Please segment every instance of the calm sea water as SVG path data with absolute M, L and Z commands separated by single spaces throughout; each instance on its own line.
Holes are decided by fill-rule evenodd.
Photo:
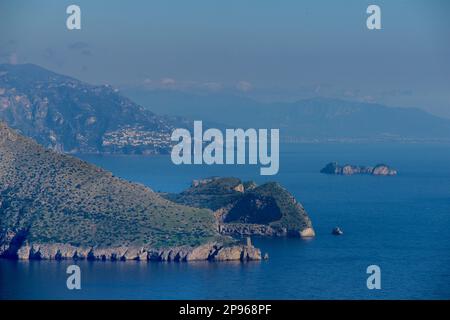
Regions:
M 176 166 L 171 164 L 169 157 L 121 156 L 82 156 L 86 160 L 101 166 L 126 179 L 143 183 L 158 191 L 178 192 L 189 186 L 192 179 L 215 175 L 234 176 L 259 182 L 275 179 L 289 189 L 305 207 L 311 217 L 317 234 L 313 240 L 290 239 L 253 239 L 254 243 L 271 256 L 268 261 L 244 263 L 236 262 L 214 263 L 206 262 L 184 263 L 96 262 L 78 262 L 82 271 L 82 290 L 69 291 L 66 287 L 66 266 L 74 262 L 18 261 L 0 261 L 0 298 L 13 299 L 220 299 L 236 298 L 261 299 L 450 299 L 450 145 L 392 144 L 366 145 L 324 144 L 320 145 L 283 145 L 279 173 L 276 177 L 260 177 L 258 168 L 251 166 Z M 399 175 L 394 177 L 353 176 L 349 177 L 321 175 L 318 170 L 331 160 L 367 165 L 383 162 L 398 168 Z M 366 286 L 366 267 L 373 264 L 381 267 L 381 290 L 368 290 Z M 340 237 L 331 236 L 331 229 L 338 224 L 346 233 Z

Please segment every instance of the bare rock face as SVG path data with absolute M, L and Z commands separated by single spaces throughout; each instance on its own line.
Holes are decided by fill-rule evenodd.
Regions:
M 300 235 L 302 238 L 306 238 L 315 237 L 315 233 L 314 229 L 310 228 L 307 228 L 305 229 L 301 231 L 300 230 Z
M 182 262 L 195 261 L 228 261 L 235 260 L 239 261 L 262 260 L 261 251 L 250 244 L 244 245 L 229 245 L 225 246 L 219 243 L 212 242 L 196 247 L 171 247 L 163 249 L 155 249 L 140 247 L 124 247 L 126 246 L 98 248 L 79 247 L 63 244 L 42 244 L 38 243 L 32 244 L 25 243 L 17 252 L 16 258 L 23 260 L 80 260 L 103 261 L 127 261 L 131 260 L 138 261 Z
M 141 256 L 145 256 L 145 249 L 144 249 L 140 247 L 128 247 L 125 251 L 121 256 L 122 259 L 125 260 L 139 260 L 140 255 Z
M 238 260 L 241 260 L 243 251 L 243 248 L 234 246 L 236 247 L 232 247 L 222 248 L 214 255 L 213 260 L 216 261 Z
M 242 255 L 242 260 L 248 260 L 246 261 L 256 260 L 260 260 L 262 259 L 262 255 L 260 249 L 256 248 L 252 246 L 245 246 Z M 268 259 L 268 256 L 267 255 L 266 260 Z
M 30 256 L 31 247 L 27 245 L 23 245 L 17 252 L 17 258 L 21 260 L 28 260 Z
M 145 261 L 175 261 L 179 262 L 201 260 L 210 260 L 224 247 L 215 243 L 209 243 L 196 247 L 172 247 L 164 249 L 149 249 L 142 247 L 125 247 L 127 246 L 94 248 L 95 247 L 77 247 L 65 244 L 45 244 L 37 243 L 31 244 L 25 243 L 16 251 L 16 258 L 23 260 L 70 260 L 68 259 L 81 260 L 124 261 L 128 260 Z M 239 256 L 236 260 L 240 260 Z
M 261 260 L 261 251 L 251 245 L 246 245 L 244 246 L 239 246 L 225 247 L 221 248 L 212 256 L 211 260 L 216 261 L 234 261 L 239 260 L 244 261 Z
M 187 261 L 204 260 L 208 260 L 209 258 L 216 249 L 216 247 L 214 243 L 209 243 L 195 248 L 187 254 L 186 259 Z
M 397 171 L 396 170 L 391 168 L 386 165 L 378 165 L 376 166 L 375 166 L 372 172 L 372 176 L 373 175 L 390 176 L 397 175 Z
M 29 244 L 27 243 L 18 250 L 17 255 L 17 259 L 34 260 L 59 260 L 72 259 L 76 260 L 78 259 L 82 260 L 87 258 L 90 251 L 90 247 L 77 247 L 65 244 L 57 243 L 53 244 L 41 243 L 37 243 Z

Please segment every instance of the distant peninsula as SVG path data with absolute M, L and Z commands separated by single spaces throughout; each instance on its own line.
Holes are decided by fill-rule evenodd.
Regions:
M 360 166 L 347 164 L 343 165 L 340 165 L 336 162 L 329 162 L 320 172 L 325 174 L 340 175 L 351 175 L 362 174 L 378 176 L 393 176 L 397 175 L 397 170 L 392 168 L 385 164 L 378 164 L 374 166 Z
M 176 117 L 169 117 L 157 115 L 120 94 L 119 90 L 107 85 L 91 85 L 70 77 L 58 74 L 32 64 L 14 65 L 0 64 L 0 118 L 8 123 L 11 127 L 24 135 L 32 138 L 42 145 L 64 153 L 142 154 L 146 155 L 170 153 L 171 144 L 170 136 L 174 128 L 186 127 L 183 121 Z

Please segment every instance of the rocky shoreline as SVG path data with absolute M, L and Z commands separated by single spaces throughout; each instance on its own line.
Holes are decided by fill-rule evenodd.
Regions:
M 206 261 L 249 261 L 262 260 L 261 250 L 255 247 L 251 244 L 226 246 L 219 243 L 212 242 L 196 247 L 187 247 L 187 246 L 156 249 L 142 247 L 126 246 L 101 248 L 99 247 L 81 247 L 64 244 L 24 244 L 17 250 L 9 248 L 0 253 L 1 258 L 24 260 L 78 260 L 101 261 L 150 261 L 173 262 Z

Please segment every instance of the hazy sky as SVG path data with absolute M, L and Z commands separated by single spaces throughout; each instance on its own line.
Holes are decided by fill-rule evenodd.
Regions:
M 43 1 L 0 0 L 0 61 L 14 63 L 30 62 L 93 83 L 110 83 L 117 86 L 140 86 L 144 88 L 170 88 L 175 90 L 217 92 L 234 92 L 267 100 L 291 100 L 311 96 L 330 96 L 387 103 L 391 105 L 421 107 L 439 115 L 450 116 L 450 1 L 400 1 L 332 0 L 328 1 L 270 0 L 226 0 L 94 1 Z M 382 30 L 369 31 L 366 27 L 366 9 L 369 4 L 380 5 L 382 14 Z M 71 4 L 80 5 L 82 14 L 82 29 L 70 31 L 66 28 L 66 7 Z

